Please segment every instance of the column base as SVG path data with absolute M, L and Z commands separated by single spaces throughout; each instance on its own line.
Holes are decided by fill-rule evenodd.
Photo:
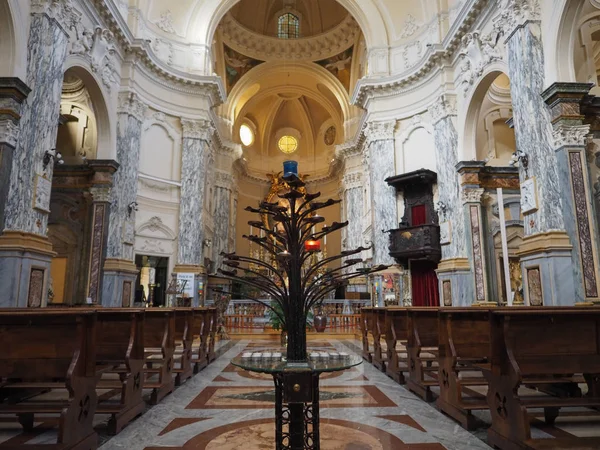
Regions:
M 134 300 L 134 292 L 136 279 L 139 271 L 133 261 L 110 258 L 106 258 L 104 266 L 104 274 L 101 303 L 103 307 L 129 307 L 133 306 Z
M 35 307 L 46 306 L 48 297 L 48 286 L 51 262 L 56 253 L 52 251 L 52 245 L 47 237 L 19 231 L 5 231 L 0 238 L 0 284 L 2 288 L 0 295 L 0 307 Z
M 452 258 L 440 261 L 436 270 L 439 282 L 440 298 L 441 306 L 471 306 L 475 297 L 473 276 L 468 258 Z
M 528 236 L 524 238 L 517 254 L 520 258 L 523 277 L 524 296 L 526 303 L 531 306 L 573 306 L 577 297 L 573 269 L 572 247 L 567 233 L 563 231 L 551 231 Z

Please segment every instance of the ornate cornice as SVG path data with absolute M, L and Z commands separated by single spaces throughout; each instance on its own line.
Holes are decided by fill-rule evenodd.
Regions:
M 452 116 L 457 116 L 456 96 L 448 94 L 443 94 L 429 107 L 432 123 L 434 125 L 443 119 Z
M 499 9 L 502 12 L 495 18 L 495 29 L 499 30 L 504 36 L 508 40 L 516 30 L 528 22 L 540 20 L 540 9 L 539 0 L 502 0 Z
M 332 29 L 324 33 L 315 36 L 290 40 L 284 40 L 256 33 L 241 25 L 229 12 L 223 19 L 219 27 L 226 45 L 243 54 L 252 58 L 265 61 L 278 60 L 305 60 L 318 61 L 337 55 L 354 45 L 360 33 L 360 27 L 353 17 L 349 13 L 342 22 Z
M 364 183 L 363 182 L 363 173 L 359 171 L 353 171 L 344 174 L 342 178 L 342 184 L 343 190 L 348 190 L 356 188 L 362 188 Z
M 570 126 L 568 125 L 560 124 L 555 126 L 553 132 L 553 136 L 555 148 L 574 146 L 586 146 L 587 139 L 586 138 L 590 133 L 590 125 L 574 125 Z
M 198 139 L 203 140 L 209 142 L 211 139 L 214 132 L 214 128 L 211 121 L 206 119 L 194 120 L 187 119 L 181 118 L 181 122 L 183 131 L 183 139 Z
M 459 49 L 463 37 L 471 28 L 479 16 L 483 8 L 488 4 L 490 0 L 466 0 L 457 18 L 441 44 L 434 44 L 429 46 L 421 58 L 420 62 L 406 71 L 389 77 L 369 78 L 360 79 L 357 83 L 351 101 L 358 106 L 365 108 L 369 99 L 377 97 L 384 97 L 396 95 L 423 81 L 438 67 L 452 58 Z
M 394 140 L 394 133 L 396 125 L 396 121 L 388 121 L 386 122 L 370 122 L 366 124 L 364 131 L 365 136 L 368 143 L 384 140 Z
M 141 122 L 144 121 L 146 112 L 149 107 L 140 99 L 138 95 L 132 92 L 127 91 L 119 93 L 118 103 L 118 107 L 117 112 L 123 114 L 128 114 L 134 117 Z
M 470 203 L 477 203 L 477 204 L 481 203 L 482 197 L 485 191 L 485 188 L 464 188 L 461 193 L 461 199 L 463 204 Z

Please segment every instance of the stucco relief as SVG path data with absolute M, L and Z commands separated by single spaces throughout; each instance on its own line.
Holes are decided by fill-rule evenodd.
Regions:
M 462 50 L 459 54 L 461 59 L 460 72 L 460 76 L 463 92 L 466 95 L 475 82 L 483 73 L 486 67 L 496 61 L 502 60 L 503 50 L 503 46 L 500 40 L 500 33 L 497 31 L 482 36 L 480 32 L 477 31 L 465 34 L 462 39 Z

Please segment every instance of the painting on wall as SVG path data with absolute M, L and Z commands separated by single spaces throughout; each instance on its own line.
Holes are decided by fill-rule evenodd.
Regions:
M 347 91 L 350 92 L 350 81 L 353 51 L 353 47 L 351 47 L 338 55 L 319 61 L 315 62 L 320 65 L 332 73 L 342 84 Z
M 248 72 L 253 68 L 264 62 L 264 61 L 257 60 L 243 55 L 227 46 L 224 46 L 224 53 L 226 77 L 227 91 L 230 92 L 234 85 Z

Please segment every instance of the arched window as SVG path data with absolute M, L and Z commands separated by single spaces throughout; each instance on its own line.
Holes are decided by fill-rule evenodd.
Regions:
M 291 13 L 285 13 L 278 18 L 278 37 L 282 39 L 296 39 L 300 37 L 300 22 L 299 17 Z

